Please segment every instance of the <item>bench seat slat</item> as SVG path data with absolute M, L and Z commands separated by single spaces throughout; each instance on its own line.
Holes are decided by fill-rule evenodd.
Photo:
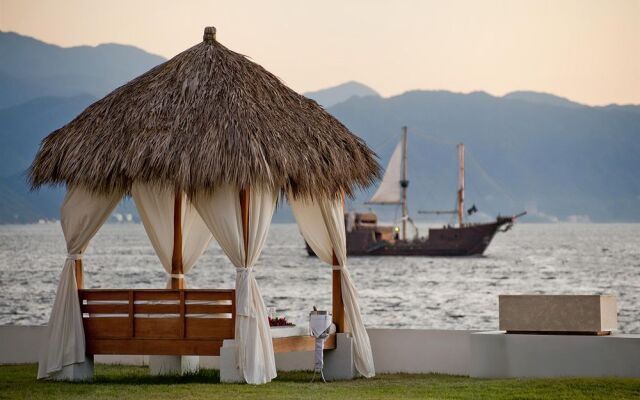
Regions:
M 86 348 L 87 354 L 106 354 L 129 355 L 190 355 L 213 356 L 219 356 L 222 344 L 222 340 L 190 340 L 168 339 L 89 339 L 86 343 Z
M 213 314 L 228 313 L 232 313 L 233 309 L 232 305 L 222 305 L 200 304 L 190 304 L 186 303 L 186 314 Z
M 180 304 L 134 304 L 134 312 L 137 314 L 178 314 L 180 311 Z
M 111 300 L 128 301 L 128 290 L 97 289 L 91 290 L 79 290 L 79 297 L 82 304 L 82 300 L 86 300 L 90 301 L 92 300 L 105 301 Z
M 185 297 L 186 301 L 195 300 L 229 300 L 233 301 L 235 296 L 233 291 L 185 291 Z
M 180 301 L 180 296 L 179 291 L 175 290 L 134 290 L 134 296 L 135 300 L 150 300 L 165 301 L 169 300 Z
M 176 317 L 174 318 L 135 318 L 134 321 L 135 329 L 134 327 L 135 338 L 142 339 L 180 339 L 179 329 L 180 331 L 180 319 Z
M 129 318 L 127 317 L 105 317 L 103 318 L 84 318 L 83 321 L 85 337 L 94 338 L 125 338 L 130 337 L 129 324 L 128 326 Z
M 228 318 L 187 318 L 185 336 L 189 339 L 223 338 L 230 339 L 234 337 L 234 327 L 232 319 Z
M 83 313 L 98 314 L 128 314 L 129 310 L 129 304 L 84 304 L 80 306 Z

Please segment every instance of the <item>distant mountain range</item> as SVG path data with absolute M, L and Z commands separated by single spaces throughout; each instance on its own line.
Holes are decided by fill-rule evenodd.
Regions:
M 94 97 L 99 98 L 131 79 L 166 60 L 159 56 L 153 55 L 134 47 L 115 44 L 104 44 L 96 47 L 84 46 L 65 48 L 44 43 L 35 39 L 8 32 L 0 32 L 0 107 L 15 105 L 38 97 L 49 96 L 65 97 L 88 93 Z
M 162 57 L 156 56 L 131 46 L 107 44 L 94 47 L 84 46 L 68 48 L 47 44 L 35 39 L 9 32 L 0 32 L 0 117 L 0 223 L 25 222 L 59 218 L 59 209 L 63 194 L 63 188 L 45 188 L 31 193 L 26 183 L 25 172 L 36 153 L 40 142 L 47 134 L 68 122 L 94 101 L 152 67 L 164 61 Z
M 369 144 L 379 154 L 381 163 L 385 165 L 399 137 L 401 125 L 409 126 L 409 206 L 414 215 L 418 209 L 449 209 L 453 207 L 456 183 L 456 143 L 464 142 L 467 149 L 467 203 L 481 209 L 476 219 L 527 210 L 531 213 L 524 221 L 640 221 L 640 105 L 592 107 L 550 94 L 522 91 L 498 97 L 481 92 L 463 94 L 444 91 L 413 91 L 384 99 L 374 90 L 358 82 L 348 82 L 339 86 L 305 94 L 317 101 Z M 26 183 L 25 173 L 43 137 L 70 120 L 96 99 L 165 59 L 130 46 L 108 45 L 62 48 L 12 33 L 0 32 L 0 193 L 0 223 L 31 222 L 41 219 L 58 219 L 63 188 L 49 188 L 30 193 Z M 361 193 L 350 205 L 361 208 L 369 193 Z M 291 221 L 290 213 L 281 210 L 276 215 L 275 221 Z M 394 219 L 394 210 L 376 208 L 386 220 Z M 129 202 L 119 207 L 121 212 L 135 212 Z
M 314 100 L 319 104 L 326 108 L 327 108 L 350 99 L 353 97 L 362 97 L 371 96 L 380 97 L 380 95 L 373 89 L 361 83 L 353 81 L 351 81 L 336 86 L 316 91 L 302 93 L 307 97 Z
M 529 221 L 585 220 L 602 221 L 640 221 L 640 106 L 587 107 L 550 95 L 525 92 L 499 97 L 480 92 L 465 94 L 437 91 L 414 91 L 389 98 L 368 97 L 349 100 L 331 107 L 329 111 L 369 143 L 385 163 L 399 137 L 401 125 L 409 126 L 409 144 L 408 149 L 411 209 L 452 209 L 455 196 L 457 165 L 455 145 L 463 141 L 467 150 L 466 176 L 467 204 L 474 204 L 487 215 L 515 213 L 522 210 L 529 210 Z

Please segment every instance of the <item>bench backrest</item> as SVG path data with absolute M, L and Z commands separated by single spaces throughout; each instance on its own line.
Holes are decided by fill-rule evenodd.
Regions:
M 234 338 L 235 314 L 235 290 L 187 289 L 183 290 L 127 289 L 120 290 L 102 289 L 88 289 L 79 291 L 88 354 L 199 354 L 216 355 L 223 340 Z

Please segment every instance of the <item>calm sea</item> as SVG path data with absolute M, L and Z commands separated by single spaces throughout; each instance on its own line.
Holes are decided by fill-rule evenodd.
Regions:
M 484 256 L 471 258 L 365 257 L 350 259 L 350 269 L 359 292 L 366 325 L 373 327 L 395 327 L 449 329 L 497 329 L 498 294 L 546 293 L 551 294 L 614 294 L 618 299 L 620 332 L 640 334 L 640 224 L 517 224 L 511 232 L 498 234 Z M 39 225 L 0 225 L 0 325 L 13 324 L 46 324 L 65 255 L 65 246 L 59 224 Z M 273 224 L 268 241 L 256 268 L 257 277 L 266 305 L 299 324 L 304 323 L 311 307 L 330 308 L 331 269 L 316 259 L 307 256 L 295 225 Z M 163 288 L 167 278 L 140 224 L 108 224 L 103 227 L 94 239 L 85 256 L 85 286 L 92 288 Z M 216 243 L 212 244 L 187 277 L 189 288 L 233 288 L 235 271 Z

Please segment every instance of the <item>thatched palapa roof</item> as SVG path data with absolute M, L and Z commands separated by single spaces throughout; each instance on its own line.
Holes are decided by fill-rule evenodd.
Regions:
M 301 194 L 335 195 L 341 191 L 351 194 L 355 188 L 368 186 L 379 174 L 379 166 L 372 151 L 343 125 L 314 102 L 288 88 L 278 78 L 244 56 L 228 49 L 215 40 L 215 27 L 206 28 L 203 41 L 115 90 L 90 106 L 71 122 L 46 137 L 30 169 L 30 178 L 33 189 L 45 184 L 81 185 L 96 192 L 129 191 L 134 181 L 168 185 L 192 194 L 201 190 L 210 190 L 223 183 L 232 183 L 241 186 L 264 184 Z

